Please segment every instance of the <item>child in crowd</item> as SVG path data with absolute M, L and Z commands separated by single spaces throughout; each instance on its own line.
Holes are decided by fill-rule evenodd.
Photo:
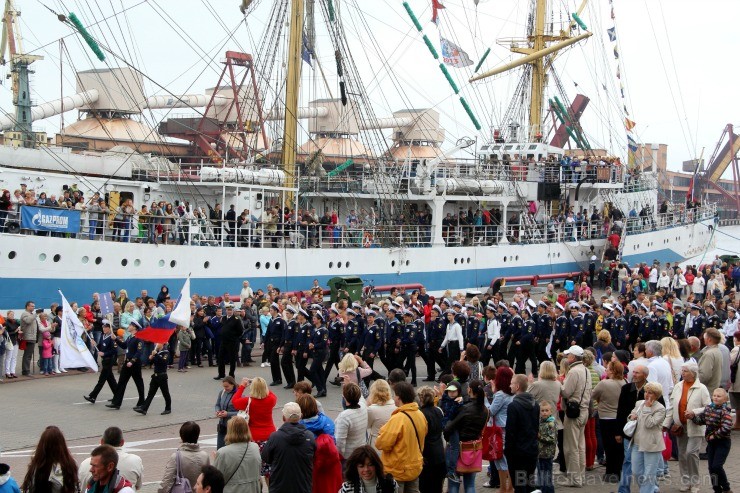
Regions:
M 452 381 L 447 386 L 440 400 L 439 405 L 443 413 L 442 426 L 444 428 L 448 422 L 455 418 L 460 408 L 462 407 L 463 399 L 460 393 L 460 388 L 456 381 Z M 447 478 L 451 481 L 459 482 L 460 478 L 456 471 L 456 466 L 459 455 L 459 432 L 453 431 L 447 444 L 446 449 L 446 454 Z
M 41 353 L 42 355 L 41 366 L 41 374 L 48 376 L 52 374 L 52 364 L 54 352 L 53 343 L 50 330 L 43 333 L 42 345 L 42 349 Z
M 731 410 L 728 404 L 728 392 L 721 388 L 716 388 L 712 395 L 712 403 L 697 413 L 690 410 L 686 410 L 686 417 L 692 419 L 695 424 L 706 425 L 705 437 L 707 444 L 708 467 L 714 493 L 731 493 L 730 486 L 723 466 L 729 454 L 731 446 L 731 434 L 733 423 L 731 415 Z
M 537 466 L 537 476 L 538 486 L 542 493 L 554 493 L 553 472 L 553 460 L 556 454 L 557 448 L 557 429 L 553 412 L 553 404 L 543 399 L 540 403 L 540 418 L 538 436 L 538 446 L 539 452 Z
M 20 493 L 20 489 L 17 483 L 14 478 L 12 478 L 9 465 L 2 463 L 0 466 L 0 493 Z
M 192 341 L 196 338 L 193 329 L 184 326 L 180 326 L 178 332 L 177 338 L 180 352 L 178 368 L 178 372 L 187 372 L 188 355 L 192 345 Z

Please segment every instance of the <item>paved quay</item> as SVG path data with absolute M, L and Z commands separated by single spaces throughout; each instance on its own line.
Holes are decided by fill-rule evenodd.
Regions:
M 0 420 L 0 435 L 1 461 L 10 464 L 13 475 L 20 484 L 38 438 L 45 427 L 54 424 L 62 429 L 77 462 L 81 462 L 98 443 L 103 430 L 108 426 L 117 425 L 124 431 L 127 451 L 140 455 L 145 463 L 143 493 L 156 493 L 167 460 L 179 444 L 178 428 L 184 421 L 193 420 L 201 425 L 201 446 L 210 451 L 215 451 L 216 420 L 213 416 L 213 407 L 221 385 L 212 379 L 217 373 L 215 368 L 193 368 L 186 373 L 171 372 L 169 382 L 173 398 L 172 415 L 160 416 L 165 404 L 158 393 L 147 416 L 139 415 L 132 410 L 136 400 L 135 388 L 130 381 L 123 407 L 118 411 L 105 408 L 106 399 L 112 397 L 107 388 L 100 394 L 98 402 L 93 406 L 81 398 L 91 390 L 97 379 L 97 374 L 73 372 L 58 376 L 21 378 L 0 385 L 0 405 L 4 419 Z M 740 489 L 740 433 L 733 434 L 733 448 L 727 461 L 726 469 L 733 487 Z M 604 484 L 600 478 L 604 471 L 601 466 L 587 473 L 586 485 L 580 490 L 586 493 L 617 492 L 616 484 Z M 328 396 L 321 401 L 327 414 L 333 419 L 341 412 L 341 396 L 339 388 L 329 385 Z M 679 492 L 678 462 L 670 462 L 671 478 L 660 483 L 661 493 Z M 237 368 L 237 378 L 261 376 L 270 382 L 270 369 L 253 365 L 247 368 Z M 292 391 L 277 387 L 271 387 L 279 398 L 273 416 L 276 425 L 281 422 L 280 409 L 285 402 L 293 399 Z M 705 482 L 700 491 L 711 492 L 706 460 L 699 465 Z M 487 479 L 482 472 L 477 479 L 477 491 L 489 491 L 481 486 Z M 144 370 L 144 380 L 148 384 L 150 370 Z M 416 367 L 423 371 L 424 365 L 419 358 Z M 419 379 L 426 377 L 421 373 Z

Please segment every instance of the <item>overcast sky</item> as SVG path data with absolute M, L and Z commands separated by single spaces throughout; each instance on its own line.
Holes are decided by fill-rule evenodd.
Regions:
M 740 11 L 740 0 L 613 0 L 627 106 L 639 142 L 669 144 L 669 167 L 679 169 L 682 161 L 697 157 L 704 146 L 704 159 L 708 159 L 726 123 L 740 124 L 740 100 L 733 91 L 740 79 L 740 65 L 736 62 L 740 39 L 736 32 Z M 113 0 L 106 5 L 90 2 L 41 1 L 57 12 L 75 11 L 87 25 L 126 7 L 126 13 L 90 29 L 93 34 L 173 93 L 200 93 L 217 82 L 220 58 L 226 49 L 256 53 L 272 0 L 262 0 L 241 26 L 237 0 L 157 0 Z M 398 0 L 336 0 L 354 55 L 377 116 L 389 116 L 392 111 L 408 107 L 436 107 L 441 113 L 449 147 L 460 136 L 476 136 L 483 141 L 504 113 L 517 78 L 511 76 L 499 77 L 494 81 L 467 83 L 474 67 L 450 70 L 484 128 L 476 132 Z M 592 145 L 604 146 L 622 156 L 626 139 L 618 109 L 621 105 L 612 46 L 604 32 L 612 26 L 609 0 L 592 0 L 582 17 L 593 37 L 562 55 L 556 64 L 563 86 L 571 98 L 580 90 L 594 101 L 583 119 Z M 476 63 L 487 47 L 493 48 L 481 71 L 519 57 L 496 43 L 496 39 L 523 35 L 529 0 L 479 0 L 445 0 L 438 29 L 431 22 L 431 0 L 409 0 L 430 39 L 437 45 L 440 34 L 459 44 Z M 105 63 L 95 60 L 81 39 L 36 0 L 15 0 L 22 11 L 22 26 L 26 51 L 44 55 L 47 59 L 34 63 L 33 99 L 43 103 L 74 92 L 73 71 L 118 65 L 110 56 Z M 318 55 L 326 72 L 333 72 L 333 53 L 323 28 L 319 27 Z M 580 0 L 551 1 L 555 27 L 580 5 Z M 58 39 L 64 36 L 71 60 L 64 54 L 62 89 L 60 84 Z M 5 112 L 12 111 L 9 80 L 0 89 L 0 104 Z M 52 135 L 60 126 L 58 116 L 36 124 Z M 303 94 L 302 105 L 320 94 L 312 89 Z M 375 39 L 374 43 L 359 20 L 363 18 Z M 147 83 L 151 95 L 162 91 Z M 336 92 L 336 80 L 330 77 L 328 84 Z M 67 113 L 65 122 L 73 121 L 77 114 Z M 384 63 L 393 68 L 393 78 L 383 67 Z M 229 42 L 226 30 L 236 30 Z M 305 65 L 304 75 L 312 71 Z

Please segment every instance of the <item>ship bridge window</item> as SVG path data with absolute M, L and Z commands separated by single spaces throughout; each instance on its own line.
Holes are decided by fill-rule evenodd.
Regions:
M 505 147 L 504 145 L 504 150 L 508 151 L 513 149 L 514 146 L 510 145 L 506 145 Z
M 489 149 L 489 146 L 487 145 L 485 145 L 480 148 L 482 149 L 480 150 L 485 151 Z
M 533 150 L 537 148 L 537 144 L 531 144 L 533 145 L 529 145 L 528 150 Z
M 494 149 L 492 150 L 497 151 L 501 149 L 501 146 L 499 145 L 497 145 L 492 148 Z

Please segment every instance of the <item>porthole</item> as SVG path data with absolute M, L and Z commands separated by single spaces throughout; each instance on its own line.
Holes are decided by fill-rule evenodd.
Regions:
M 139 259 L 135 259 L 134 261 L 134 265 L 135 267 L 139 267 L 141 264 L 141 260 Z
M 39 261 L 43 261 L 42 262 L 46 260 L 47 256 L 45 253 L 41 253 L 40 255 L 39 253 Z
M 329 268 L 333 268 L 334 264 L 333 262 L 329 262 Z
M 81 258 L 81 262 L 84 264 L 87 264 L 89 262 L 89 258 L 88 256 L 84 256 Z
M 103 259 L 101 258 L 103 257 L 96 257 L 95 262 L 96 265 L 100 265 L 101 264 Z
M 265 264 L 265 268 L 268 269 L 270 268 L 270 262 L 266 262 Z
M 454 264 L 457 264 L 458 263 L 458 259 L 456 257 L 454 260 Z
M 170 263 L 170 267 L 173 268 L 176 266 L 176 261 L 174 260 L 173 259 Z
M 503 262 L 506 262 L 507 261 L 507 257 L 506 256 L 503 258 Z
M 391 261 L 391 266 L 394 267 L 395 267 L 396 263 L 396 261 L 394 260 Z
M 517 255 L 515 258 L 516 262 L 517 261 L 519 260 L 519 256 Z
M 558 252 L 557 257 L 559 258 L 561 256 L 560 252 Z
M 472 259 L 468 257 L 467 259 L 467 263 L 470 264 L 471 260 Z
M 281 263 L 277 262 L 275 264 L 275 268 L 277 271 L 280 267 L 280 264 Z
M 345 268 L 349 268 L 350 267 L 350 263 L 348 260 L 345 264 Z
M 342 262 L 338 262 L 337 264 L 337 268 L 342 268 Z
M 160 267 L 164 267 L 165 263 L 166 262 L 162 259 L 161 258 L 158 262 L 158 266 Z
M 203 267 L 205 268 L 203 269 L 208 269 L 210 267 L 210 263 L 209 261 L 205 261 Z
M 463 264 L 464 262 L 464 258 L 460 258 L 460 263 Z
M 255 267 L 256 269 L 260 269 L 261 268 L 261 264 L 260 262 L 256 262 Z
M 61 255 L 59 254 L 55 254 L 53 258 L 53 260 L 55 263 L 60 261 L 61 259 Z
M 407 261 L 405 262 L 406 266 L 409 266 L 410 262 L 409 260 L 405 260 Z
M 13 259 L 16 257 L 16 252 L 14 251 L 10 251 L 8 254 L 8 258 L 12 260 Z
M 121 261 L 121 265 L 125 267 L 126 265 L 127 267 L 128 261 L 127 259 L 126 259 L 122 259 Z

